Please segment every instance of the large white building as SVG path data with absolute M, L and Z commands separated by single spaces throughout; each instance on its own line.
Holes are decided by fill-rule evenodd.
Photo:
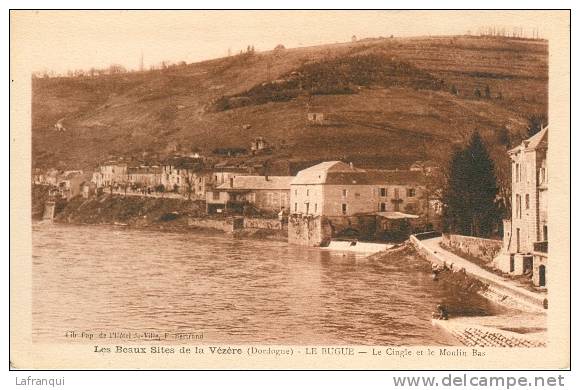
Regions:
M 300 171 L 291 183 L 290 196 L 290 213 L 307 215 L 337 217 L 379 212 L 393 212 L 417 214 L 425 214 L 428 203 L 425 198 L 425 190 L 422 173 L 413 171 L 386 171 L 358 169 L 348 164 L 338 161 L 327 161 Z
M 115 161 L 109 161 L 100 165 L 98 171 L 93 173 L 92 181 L 95 183 L 97 187 L 102 187 L 113 186 L 117 184 L 124 183 L 127 181 L 127 163 Z
M 503 247 L 501 253 L 494 261 L 496 266 L 504 272 L 518 275 L 531 273 L 534 284 L 538 286 L 546 286 L 546 281 L 548 250 L 548 218 L 547 214 L 548 186 L 547 156 L 548 150 L 548 129 L 547 127 L 508 152 L 511 162 L 512 183 L 511 220 L 504 220 L 504 228 Z

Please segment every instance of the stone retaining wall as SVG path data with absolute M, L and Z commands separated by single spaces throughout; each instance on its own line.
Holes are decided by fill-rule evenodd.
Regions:
M 189 218 L 188 223 L 189 226 L 197 227 L 201 228 L 212 229 L 218 230 L 226 232 L 233 232 L 234 230 L 233 220 L 229 219 L 217 219 L 195 218 Z
M 443 237 L 442 244 L 450 248 L 471 256 L 476 257 L 486 262 L 492 262 L 500 251 L 502 246 L 502 241 L 468 236 L 449 234 L 444 234 Z
M 276 230 L 280 230 L 284 227 L 282 223 L 277 219 L 255 218 L 244 218 L 244 222 L 243 227 L 249 229 L 263 229 Z
M 542 299 L 537 299 L 513 289 L 509 289 L 502 286 L 489 279 L 473 275 L 468 272 L 467 274 L 483 282 L 488 285 L 487 290 L 479 294 L 491 300 L 504 306 L 524 308 L 540 312 L 544 312 L 544 303 Z M 422 244 L 420 240 L 411 234 L 410 241 L 417 251 L 422 256 L 433 264 L 442 265 L 447 263 L 445 258 L 440 254 L 432 252 Z M 456 272 L 460 269 L 454 269 Z
M 293 244 L 307 246 L 316 246 L 327 245 L 330 241 L 332 233 L 332 228 L 325 217 L 308 215 L 300 215 L 294 214 L 289 216 L 288 221 L 288 243 Z
M 284 226 L 279 220 L 275 219 L 257 218 L 229 217 L 220 219 L 216 218 L 189 218 L 188 223 L 189 226 L 218 230 L 226 232 L 231 232 L 242 229 L 257 230 L 281 230 Z

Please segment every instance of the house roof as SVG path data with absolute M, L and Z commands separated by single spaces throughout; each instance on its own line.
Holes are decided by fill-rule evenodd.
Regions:
M 307 169 L 300 171 L 292 182 L 295 185 L 315 184 L 354 185 L 374 185 L 397 184 L 401 185 L 420 184 L 424 184 L 424 177 L 422 173 L 417 171 L 406 171 L 368 170 L 358 169 L 339 161 L 330 161 L 321 163 Z
M 364 171 L 350 166 L 350 165 L 340 161 L 326 161 L 305 169 L 299 172 L 292 182 L 292 184 L 322 184 L 326 183 L 328 174 L 332 173 L 351 174 L 357 172 L 364 172 Z M 344 175 L 345 180 L 353 179 L 350 177 L 346 177 L 349 175 Z
M 161 171 L 160 167 L 156 166 L 140 166 L 136 167 L 130 167 L 127 169 L 127 173 L 130 174 L 156 174 L 161 172 Z
M 357 172 L 328 172 L 326 176 L 325 184 L 332 185 L 334 184 L 339 185 L 343 184 L 356 185 L 372 185 L 373 183 L 367 172 L 361 171 Z
M 76 177 L 84 175 L 83 177 L 87 176 L 83 174 L 83 171 L 68 171 L 63 173 L 62 179 L 67 180 L 69 180 Z
M 233 187 L 231 187 L 229 182 L 221 184 L 217 189 L 254 190 L 289 190 L 291 182 L 294 177 L 290 176 L 268 176 L 267 181 L 265 176 L 237 176 L 233 178 Z
M 371 171 L 367 171 L 367 175 L 369 176 L 369 181 L 373 184 L 408 185 L 415 184 L 425 184 L 425 177 L 422 172 L 418 171 L 402 170 L 373 170 Z
M 192 169 L 201 166 L 203 159 L 199 158 L 187 156 L 176 156 L 166 159 L 162 164 L 166 166 L 171 166 L 178 169 Z
M 513 153 L 517 153 L 521 151 L 529 151 L 537 149 L 541 147 L 546 147 L 547 149 L 548 143 L 548 125 L 540 131 L 531 137 L 525 140 L 519 145 L 508 151 L 511 155 Z

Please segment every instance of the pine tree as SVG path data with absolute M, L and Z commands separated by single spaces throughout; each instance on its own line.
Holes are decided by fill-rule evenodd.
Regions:
M 547 125 L 547 116 L 544 114 L 536 114 L 532 115 L 528 118 L 527 135 L 529 137 L 531 137 L 540 131 Z
M 446 230 L 456 233 L 474 236 L 489 236 L 499 221 L 499 215 L 495 201 L 498 190 L 493 162 L 478 132 L 474 132 L 468 145 L 463 149 L 459 149 L 454 152 L 450 165 L 448 178 L 443 200 L 445 207 L 444 221 Z

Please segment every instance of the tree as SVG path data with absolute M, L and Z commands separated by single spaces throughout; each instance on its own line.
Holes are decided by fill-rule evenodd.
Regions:
M 510 145 L 511 139 L 509 131 L 506 126 L 504 126 L 498 129 L 496 136 L 497 136 L 497 142 L 501 145 L 506 147 L 507 149 Z
M 499 215 L 496 204 L 496 196 L 498 191 L 493 162 L 479 133 L 475 131 L 472 135 L 468 145 L 463 149 L 457 149 L 453 154 L 449 169 L 448 178 L 443 196 L 444 210 L 444 222 L 446 230 L 456 233 L 474 236 L 490 236 L 499 221 Z
M 540 131 L 547 125 L 548 121 L 547 116 L 544 114 L 534 114 L 529 117 L 528 120 L 527 133 L 528 137 L 531 137 Z
M 184 182 L 185 180 L 187 199 L 191 200 L 192 193 L 193 193 L 195 189 L 195 185 L 196 173 L 192 170 L 194 169 L 186 169 L 184 173 Z

